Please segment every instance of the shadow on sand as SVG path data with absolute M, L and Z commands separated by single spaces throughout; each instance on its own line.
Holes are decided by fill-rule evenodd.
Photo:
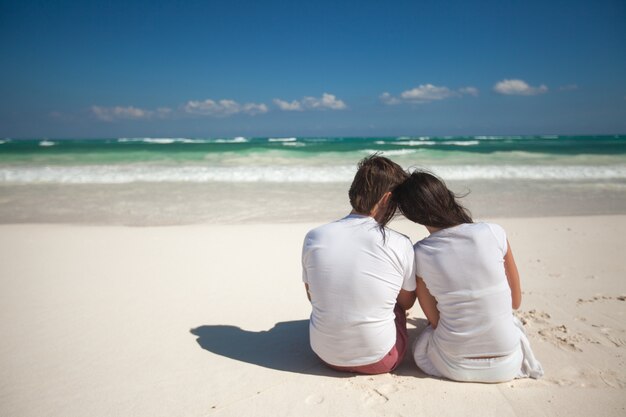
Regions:
M 268 331 L 257 332 L 244 330 L 238 327 L 227 325 L 205 325 L 189 330 L 193 335 L 197 336 L 197 343 L 205 350 L 225 357 L 271 369 L 297 373 L 338 377 L 351 375 L 337 372 L 325 367 L 312 351 L 309 344 L 309 320 L 297 320 L 299 321 L 280 322 Z
M 271 330 L 257 332 L 244 330 L 236 326 L 224 325 L 205 325 L 189 330 L 197 337 L 196 341 L 203 349 L 221 356 L 271 369 L 296 373 L 337 377 L 350 377 L 356 374 L 338 372 L 324 366 L 311 349 L 309 343 L 309 320 L 278 322 Z M 427 320 L 419 318 L 409 318 L 408 322 L 416 327 L 409 330 L 409 345 L 404 359 L 397 369 L 391 373 L 400 376 L 409 376 L 421 378 L 429 377 L 418 369 L 412 357 L 412 347 L 415 339 L 427 325 Z

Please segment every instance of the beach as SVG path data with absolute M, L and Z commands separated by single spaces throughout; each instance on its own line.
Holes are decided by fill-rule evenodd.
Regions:
M 26 151 L 0 151 L 0 351 L 0 416 L 242 416 L 589 416 L 623 416 L 626 409 L 626 263 L 624 259 L 626 224 L 626 167 L 621 160 L 625 144 L 623 136 L 604 151 L 600 145 L 565 154 L 545 149 L 546 137 L 521 145 L 523 139 L 375 139 L 346 153 L 276 154 L 274 147 L 302 140 L 264 141 L 266 148 L 232 148 L 252 143 L 233 139 L 216 153 L 201 148 L 202 169 L 195 160 L 198 154 L 185 154 L 183 162 L 165 161 L 177 152 L 145 152 L 147 146 L 171 146 L 181 142 L 144 143 L 137 154 L 83 150 L 46 152 L 58 145 L 36 142 Z M 438 147 L 442 149 L 389 155 L 407 168 L 417 156 L 445 179 L 471 210 L 475 220 L 500 223 L 506 231 L 520 270 L 523 298 L 518 317 L 523 321 L 534 352 L 546 371 L 542 380 L 523 379 L 499 384 L 460 383 L 427 376 L 417 368 L 409 351 L 398 369 L 390 374 L 371 376 L 338 373 L 323 366 L 308 346 L 308 318 L 311 310 L 301 279 L 300 257 L 304 234 L 314 227 L 349 213 L 347 192 L 356 163 L 375 143 L 404 142 L 403 150 Z M 398 216 L 390 225 L 416 242 L 427 235 L 425 229 Z M 427 323 L 417 303 L 408 313 L 410 342 L 414 340 Z M 492 147 L 484 152 L 459 150 L 482 146 Z M 254 180 L 240 179 L 248 171 Z
M 137 227 L 48 224 L 0 225 L 0 251 L 3 255 L 0 286 L 0 324 L 1 414 L 8 416 L 212 415 L 303 416 L 457 415 L 540 416 L 624 415 L 626 379 L 625 354 L 626 268 L 623 258 L 626 215 L 488 219 L 504 225 L 515 252 L 522 277 L 523 301 L 518 315 L 523 319 L 535 353 L 545 368 L 545 378 L 490 385 L 452 382 L 426 376 L 416 367 L 410 354 L 393 374 L 373 376 L 342 374 L 326 369 L 316 358 L 308 346 L 308 317 L 310 309 L 300 277 L 301 238 L 314 223 Z M 417 304 L 409 313 L 409 336 L 413 340 L 426 323 Z M 425 231 L 404 220 L 395 220 L 392 226 L 417 241 Z

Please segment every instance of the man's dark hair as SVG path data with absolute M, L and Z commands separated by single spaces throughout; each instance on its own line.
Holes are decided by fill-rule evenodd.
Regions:
M 391 192 L 400 184 L 408 178 L 408 174 L 396 163 L 388 159 L 377 154 L 373 154 L 360 161 L 358 165 L 358 170 L 349 190 L 349 196 L 351 205 L 356 212 L 364 214 L 370 214 L 372 210 L 384 195 L 386 192 Z M 397 207 L 393 199 L 390 199 L 386 211 L 379 222 L 383 228 L 393 217 Z
M 442 228 L 452 227 L 460 224 L 473 222 L 469 211 L 457 201 L 457 196 L 447 188 L 443 180 L 430 173 L 418 170 L 412 173 L 407 180 L 396 188 L 393 193 L 393 199 L 402 214 L 408 219 L 421 225 Z

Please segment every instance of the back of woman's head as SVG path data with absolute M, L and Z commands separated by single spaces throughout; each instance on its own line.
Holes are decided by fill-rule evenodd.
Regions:
M 442 228 L 454 226 L 460 224 L 473 222 L 469 211 L 458 202 L 454 193 L 448 189 L 443 181 L 428 172 L 420 171 L 414 171 L 409 178 L 396 188 L 393 193 L 393 198 L 402 214 L 411 221 L 427 226 Z

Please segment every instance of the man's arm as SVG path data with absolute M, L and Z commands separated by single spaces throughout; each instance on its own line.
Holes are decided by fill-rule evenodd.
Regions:
M 400 307 L 405 311 L 410 309 L 414 305 L 416 298 L 415 291 L 409 291 L 401 289 L 399 294 L 397 298 L 397 302 Z
M 439 312 L 437 308 L 437 302 L 435 298 L 431 295 L 426 285 L 421 277 L 417 277 L 417 298 L 422 309 L 427 319 L 430 323 L 431 327 L 434 329 L 437 327 L 439 319 Z

